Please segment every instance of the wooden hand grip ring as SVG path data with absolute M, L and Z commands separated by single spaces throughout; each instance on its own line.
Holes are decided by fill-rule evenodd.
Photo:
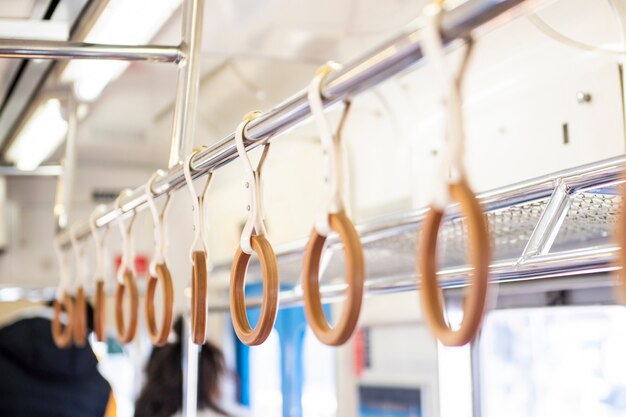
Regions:
M 265 341 L 270 334 L 274 325 L 278 309 L 279 282 L 276 256 L 268 240 L 262 235 L 251 236 L 251 247 L 258 255 L 262 269 L 263 293 L 259 319 L 255 329 L 251 327 L 247 316 L 245 298 L 245 283 L 247 268 L 251 255 L 246 254 L 239 248 L 234 258 L 231 271 L 230 302 L 231 319 L 236 333 L 241 342 L 249 346 L 259 345 Z
M 84 288 L 81 286 L 77 288 L 74 306 L 73 338 L 75 345 L 81 347 L 85 346 L 86 340 L 86 319 L 87 309 Z
M 156 277 L 149 277 L 146 291 L 145 306 L 147 329 L 153 344 L 160 346 L 166 343 L 172 326 L 173 318 L 173 308 L 174 296 L 172 280 L 169 270 L 165 264 L 156 264 Z M 161 324 L 160 328 L 156 323 L 155 310 L 155 296 L 158 281 L 162 285 L 163 303 L 163 307 Z
M 616 241 L 620 248 L 617 261 L 617 266 L 622 269 L 618 269 L 618 285 L 617 287 L 619 302 L 626 305 L 626 192 L 622 196 L 622 207 L 617 226 L 618 228 L 616 234 Z M 626 179 L 626 175 L 622 178 Z
M 106 302 L 105 285 L 104 281 L 98 280 L 96 284 L 94 302 L 94 329 L 96 336 L 96 340 L 103 343 L 106 339 Z
M 448 325 L 444 317 L 442 301 L 442 294 L 437 281 L 437 247 L 438 233 L 443 217 L 443 211 L 431 207 L 426 217 L 423 227 L 419 252 L 419 273 L 421 281 L 420 295 L 425 318 L 435 335 L 445 346 L 460 346 L 472 341 L 477 333 L 484 313 L 489 275 L 490 247 L 488 226 L 480 205 L 465 180 L 450 185 L 450 197 L 460 203 L 461 209 L 467 217 L 469 239 L 470 261 L 474 268 L 471 278 L 471 282 L 466 291 L 464 306 L 465 308 L 463 320 L 458 330 L 452 330 Z
M 191 314 L 192 341 L 196 344 L 201 345 L 205 344 L 206 338 L 207 295 L 207 283 L 208 277 L 207 268 L 206 253 L 202 251 L 194 251 L 192 255 L 193 262 L 192 279 Z
M 128 343 L 132 341 L 136 334 L 138 322 L 138 317 L 139 295 L 137 285 L 132 272 L 126 271 L 123 275 L 124 283 L 118 283 L 117 285 L 115 297 L 115 315 L 118 338 L 121 343 Z M 125 320 L 123 304 L 125 291 L 129 290 L 130 302 L 130 315 L 128 324 Z
M 347 287 L 346 298 L 341 317 L 334 327 L 329 324 L 324 314 L 321 298 L 319 282 L 319 265 L 327 237 L 320 235 L 313 229 L 305 251 L 303 269 L 303 286 L 305 313 L 310 326 L 317 337 L 322 343 L 333 346 L 342 345 L 351 337 L 357 325 L 360 313 L 363 295 L 365 269 L 363 252 L 359 237 L 353 225 L 343 211 L 338 213 L 329 215 L 329 224 L 331 229 L 337 232 L 344 246 Z
M 65 293 L 63 295 L 62 301 L 55 300 L 53 304 L 52 335 L 55 345 L 60 348 L 66 348 L 72 343 L 73 337 L 73 329 L 74 313 L 73 302 L 69 294 Z M 67 323 L 65 327 L 60 322 L 62 309 L 65 309 L 67 318 Z

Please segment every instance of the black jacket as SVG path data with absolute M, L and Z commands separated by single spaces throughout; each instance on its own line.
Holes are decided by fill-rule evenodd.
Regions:
M 0 417 L 103 417 L 110 394 L 110 386 L 97 370 L 97 360 L 89 345 L 83 348 L 72 347 L 64 349 L 58 349 L 53 342 L 51 334 L 51 324 L 48 319 L 36 317 L 20 320 L 0 329 Z

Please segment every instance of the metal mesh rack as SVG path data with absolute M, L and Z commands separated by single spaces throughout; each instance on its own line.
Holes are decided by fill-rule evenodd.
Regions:
M 613 262 L 617 248 L 612 241 L 621 207 L 622 173 L 626 168 L 626 157 L 621 156 L 561 172 L 478 195 L 479 200 L 485 209 L 491 235 L 493 255 L 491 275 L 493 281 L 503 282 L 604 272 L 616 269 Z M 426 209 L 393 215 L 358 227 L 363 244 L 367 274 L 367 288 L 370 293 L 414 289 L 418 286 L 415 274 L 416 250 L 419 243 L 419 233 Z M 465 253 L 467 242 L 467 226 L 456 206 L 450 206 L 440 233 L 440 272 L 443 287 L 462 286 L 470 269 L 465 263 Z M 281 293 L 282 305 L 300 303 L 301 293 L 299 286 L 303 252 L 306 242 L 296 242 L 277 252 L 282 283 L 293 285 L 295 289 Z M 326 257 L 322 262 L 323 278 L 322 292 L 331 297 L 340 297 L 343 286 L 343 256 L 341 243 L 332 235 L 328 243 Z M 259 266 L 252 262 L 249 277 L 260 276 Z M 215 269 L 225 271 L 231 266 L 223 264 Z M 214 306 L 217 310 L 227 308 L 226 304 Z M 258 305 L 258 300 L 250 299 L 250 305 Z
M 553 246 L 553 250 L 557 251 L 607 243 L 612 238 L 618 219 L 622 199 L 621 195 L 605 194 L 603 189 L 597 192 L 585 192 L 574 196 L 572 203 L 558 234 Z

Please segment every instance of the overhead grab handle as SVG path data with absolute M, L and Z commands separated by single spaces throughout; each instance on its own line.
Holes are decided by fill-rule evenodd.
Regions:
M 76 272 L 75 287 L 74 313 L 73 332 L 73 338 L 76 345 L 81 347 L 85 345 L 87 332 L 86 325 L 86 319 L 87 311 L 85 289 L 86 282 L 89 269 L 86 261 L 86 257 L 83 242 L 80 242 L 77 236 L 77 231 L 85 227 L 80 221 L 73 224 L 69 230 L 71 244 L 74 251 L 75 257 Z
M 106 339 L 106 312 L 105 275 L 106 271 L 105 262 L 105 244 L 109 229 L 108 224 L 100 234 L 96 222 L 96 218 L 107 209 L 105 205 L 99 205 L 92 213 L 90 217 L 90 227 L 96 250 L 96 267 L 94 275 L 95 292 L 94 301 L 94 329 L 97 341 L 104 342 Z
M 461 86 L 463 78 L 472 49 L 473 42 L 470 36 L 466 40 L 466 47 L 460 68 L 454 72 L 447 61 L 440 30 L 440 23 L 443 12 L 439 4 L 433 4 L 424 9 L 428 24 L 423 30 L 422 46 L 425 56 L 435 70 L 444 93 L 446 139 L 435 179 L 431 203 L 422 228 L 418 255 L 418 275 L 421 281 L 420 294 L 425 318 L 436 337 L 446 346 L 460 346 L 472 341 L 476 335 L 484 313 L 488 286 L 489 273 L 488 269 L 491 256 L 488 226 L 481 207 L 466 180 L 464 161 L 464 150 L 465 134 L 464 130 Z M 437 254 L 438 232 L 442 222 L 445 209 L 450 200 L 458 202 L 464 214 L 468 225 L 470 260 L 474 268 L 471 277 L 471 282 L 466 291 L 464 306 L 464 315 L 459 328 L 454 331 L 448 323 L 444 315 L 442 301 L 443 297 L 437 281 Z
M 203 150 L 204 146 L 194 150 L 191 154 L 187 156 L 183 165 L 184 177 L 191 196 L 192 202 L 194 237 L 191 247 L 190 254 L 192 266 L 191 322 L 191 334 L 193 342 L 200 345 L 205 344 L 206 336 L 207 297 L 208 283 L 208 262 L 207 258 L 208 250 L 207 232 L 205 218 L 205 200 L 212 178 L 212 173 L 208 172 L 202 192 L 198 194 L 193 183 L 191 164 L 194 156 Z
M 115 301 L 115 306 L 116 328 L 120 342 L 125 343 L 131 342 L 137 333 L 138 321 L 139 295 L 135 277 L 134 262 L 134 254 L 132 238 L 132 229 L 136 216 L 136 210 L 132 209 L 132 216 L 126 227 L 123 218 L 123 211 L 120 204 L 121 197 L 130 193 L 131 190 L 127 189 L 120 193 L 115 203 L 117 208 L 121 213 L 117 220 L 122 240 L 122 254 L 120 266 L 117 273 L 117 283 Z M 128 323 L 125 318 L 123 306 L 124 295 L 128 289 L 130 300 L 130 311 Z
M 256 168 L 255 169 L 245 148 L 244 137 L 244 131 L 249 122 L 258 117 L 261 113 L 257 111 L 244 115 L 244 121 L 239 125 L 235 134 L 235 141 L 237 152 L 243 164 L 245 173 L 245 186 L 247 190 L 248 200 L 248 204 L 246 208 L 248 212 L 248 218 L 244 226 L 241 236 L 241 247 L 244 253 L 251 255 L 253 251 L 251 240 L 252 236 L 266 236 L 266 230 L 264 222 L 265 218 L 263 200 L 262 196 L 263 192 L 263 184 L 261 174 L 263 166 L 269 151 L 270 144 L 266 141 L 263 145 L 262 153 Z
M 319 69 L 309 85 L 308 98 L 311 111 L 318 128 L 326 166 L 326 179 L 328 194 L 324 211 L 314 226 L 305 250 L 302 275 L 305 311 L 308 322 L 316 336 L 322 343 L 335 346 L 344 344 L 353 334 L 357 326 L 362 304 L 365 270 L 363 251 L 358 234 L 354 226 L 346 214 L 344 202 L 344 156 L 342 150 L 342 134 L 350 107 L 350 101 L 346 101 L 342 116 L 337 131 L 333 134 L 324 112 L 323 99 L 321 91 L 322 84 L 328 75 L 340 67 L 336 64 L 327 64 Z M 323 309 L 320 290 L 320 263 L 325 247 L 327 236 L 331 230 L 337 233 L 342 242 L 345 256 L 345 271 L 347 283 L 346 299 L 341 316 L 336 325 L 331 326 L 326 319 Z
M 146 195 L 153 221 L 154 227 L 155 252 L 149 264 L 149 277 L 147 284 L 145 298 L 145 308 L 147 331 L 154 345 L 160 346 L 167 342 L 171 329 L 173 321 L 174 293 L 171 275 L 165 259 L 166 243 L 166 214 L 171 198 L 171 193 L 166 194 L 165 201 L 160 212 L 154 200 L 153 185 L 156 179 L 162 176 L 164 171 L 160 170 L 154 173 L 146 185 Z M 161 325 L 157 324 L 155 309 L 156 286 L 161 282 L 163 301 Z
M 67 254 L 63 249 L 57 235 L 54 240 L 54 246 L 59 266 L 60 281 L 56 290 L 55 299 L 53 303 L 53 316 L 51 324 L 52 335 L 55 345 L 60 348 L 65 348 L 71 345 L 73 338 L 74 308 L 73 302 L 68 290 L 71 278 L 68 263 Z M 67 320 L 64 327 L 61 321 L 61 315 L 63 310 L 65 310 Z
M 230 307 L 232 323 L 238 337 L 245 345 L 258 345 L 264 342 L 270 334 L 275 322 L 278 308 L 279 282 L 277 260 L 272 247 L 266 236 L 262 190 L 262 167 L 266 159 L 270 143 L 264 142 L 262 154 L 256 169 L 253 167 L 245 148 L 244 140 L 246 127 L 250 121 L 259 116 L 259 111 L 247 114 L 237 128 L 235 138 L 238 154 L 244 165 L 245 177 L 245 187 L 248 193 L 248 217 L 241 234 L 240 245 L 234 257 L 231 269 L 230 300 Z M 245 284 L 248 265 L 252 252 L 257 252 L 262 270 L 263 292 L 259 319 L 256 327 L 252 328 L 249 322 L 246 310 L 245 293 Z

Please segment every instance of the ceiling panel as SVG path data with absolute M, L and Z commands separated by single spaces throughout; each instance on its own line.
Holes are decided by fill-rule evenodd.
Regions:
M 28 19 L 31 15 L 36 4 L 41 2 L 37 0 L 0 0 L 0 17 L 5 18 L 19 18 Z

